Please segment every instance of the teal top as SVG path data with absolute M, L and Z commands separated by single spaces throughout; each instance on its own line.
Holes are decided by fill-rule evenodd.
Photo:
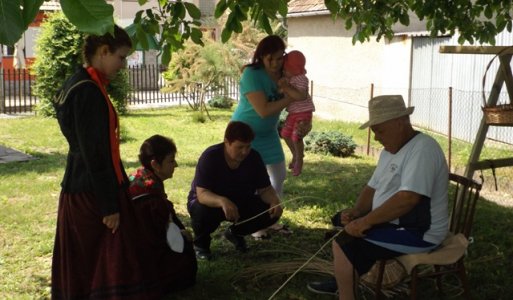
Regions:
M 255 133 L 255 138 L 252 143 L 252 148 L 258 151 L 266 165 L 279 163 L 285 160 L 284 154 L 277 128 L 279 120 L 280 112 L 263 118 L 259 116 L 245 95 L 251 92 L 263 91 L 267 97 L 268 101 L 276 101 L 282 97 L 275 82 L 269 77 L 264 68 L 260 68 L 246 67 L 243 72 L 240 82 L 240 101 L 235 111 L 232 116 L 232 120 L 245 122 L 252 128 Z

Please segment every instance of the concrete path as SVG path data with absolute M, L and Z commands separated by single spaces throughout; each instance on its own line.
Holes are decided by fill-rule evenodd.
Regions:
M 36 159 L 35 157 L 26 154 L 16 150 L 0 145 L 0 163 L 6 163 L 20 161 L 26 161 Z

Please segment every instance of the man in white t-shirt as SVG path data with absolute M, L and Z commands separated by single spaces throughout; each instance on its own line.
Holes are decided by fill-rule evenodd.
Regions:
M 406 107 L 401 95 L 386 95 L 372 98 L 369 102 L 369 121 L 362 125 L 360 129 L 370 127 L 377 141 L 384 147 L 373 175 L 361 192 L 354 207 L 343 211 L 334 216 L 333 223 L 344 227 L 344 232 L 336 238 L 332 245 L 336 280 L 309 283 L 308 288 L 312 291 L 320 293 L 336 293 L 338 287 L 340 299 L 354 299 L 354 273 L 360 276 L 368 272 L 377 260 L 393 258 L 407 253 L 426 252 L 438 246 L 448 234 L 448 169 L 444 154 L 439 145 L 434 139 L 413 129 L 409 116 L 415 107 Z

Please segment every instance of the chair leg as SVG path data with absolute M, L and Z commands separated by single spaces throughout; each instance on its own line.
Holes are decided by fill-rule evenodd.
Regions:
M 385 267 L 386 263 L 386 260 L 382 260 L 378 262 L 379 264 L 379 268 L 378 275 L 375 288 L 374 290 L 375 294 L 375 299 L 377 300 L 381 299 L 382 294 L 381 289 L 384 272 Z
M 418 280 L 418 276 L 417 267 L 414 267 L 411 273 L 410 292 L 410 299 L 412 300 L 416 300 L 417 288 Z
M 456 263 L 458 264 L 459 274 L 460 280 L 464 290 L 464 299 L 471 300 L 470 289 L 468 282 L 467 276 L 466 275 L 466 271 L 463 260 L 461 259 Z
M 443 293 L 442 287 L 441 280 L 442 275 L 437 275 L 436 278 L 436 284 L 439 295 Z M 440 272 L 441 268 L 440 266 L 436 265 L 434 266 L 435 272 Z

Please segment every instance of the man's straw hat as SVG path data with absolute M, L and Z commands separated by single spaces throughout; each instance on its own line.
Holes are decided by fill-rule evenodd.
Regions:
M 402 95 L 381 95 L 383 96 L 378 96 L 371 99 L 368 104 L 369 116 L 369 121 L 363 124 L 358 128 L 364 129 L 370 126 L 376 125 L 394 119 L 404 116 L 409 115 L 414 111 L 414 107 L 410 107 L 406 108 Z

